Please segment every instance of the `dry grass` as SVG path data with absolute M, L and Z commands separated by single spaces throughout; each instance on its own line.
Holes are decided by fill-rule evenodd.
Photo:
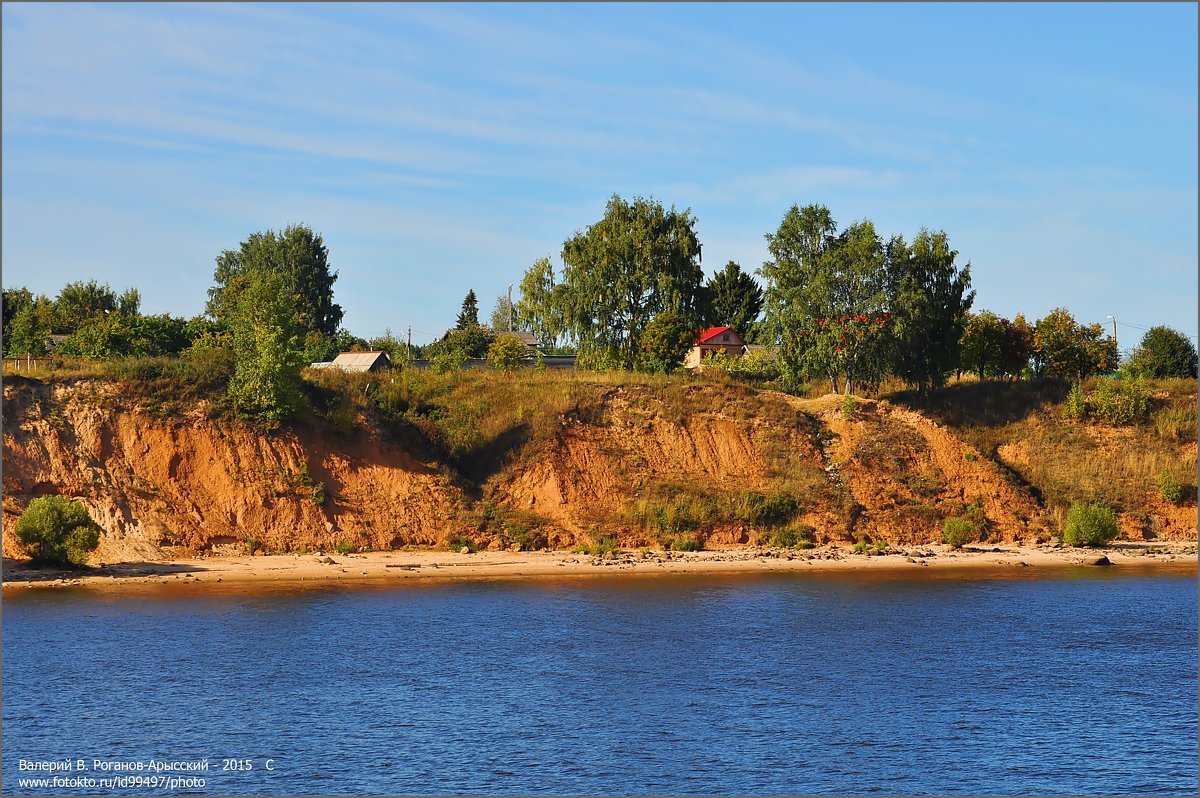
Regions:
M 910 391 L 891 395 L 890 400 L 918 409 L 951 428 L 964 440 L 1003 465 L 1015 480 L 1028 486 L 1043 503 L 1057 528 L 1062 528 L 1071 504 L 1099 502 L 1123 512 L 1141 512 L 1157 493 L 1159 473 L 1165 471 L 1193 492 L 1196 481 L 1196 462 L 1180 444 L 1196 440 L 1196 382 L 1189 380 L 1156 380 L 1145 383 L 1150 396 L 1148 411 L 1131 426 L 1120 428 L 1103 423 L 1074 421 L 1063 418 L 1062 405 L 1070 386 L 1049 380 L 1025 382 L 966 382 L 935 391 L 923 400 Z M 1084 391 L 1093 391 L 1099 380 L 1084 383 Z M 1014 447 L 1022 456 L 1012 456 Z M 1003 448 L 1009 457 L 1000 456 Z

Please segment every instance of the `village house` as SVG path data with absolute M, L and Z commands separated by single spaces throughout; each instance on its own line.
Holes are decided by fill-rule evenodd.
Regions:
M 337 355 L 333 361 L 312 363 L 312 368 L 334 368 L 349 372 L 373 372 L 386 368 L 390 368 L 393 364 L 386 352 L 380 351 L 358 351 L 354 352 L 343 352 Z
M 684 361 L 684 367 L 688 369 L 695 369 L 700 367 L 705 356 L 711 353 L 722 352 L 730 359 L 735 359 L 741 356 L 746 343 L 742 336 L 729 326 L 709 327 L 697 333 L 694 339 L 693 346 Z

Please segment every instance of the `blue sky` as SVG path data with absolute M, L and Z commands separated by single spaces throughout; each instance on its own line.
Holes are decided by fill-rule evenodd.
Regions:
M 339 278 L 334 288 L 349 330 L 366 337 L 413 327 L 414 342 L 425 343 L 452 325 L 468 287 L 477 291 L 485 318 L 499 295 L 542 255 L 559 264 L 562 241 L 598 219 L 609 196 L 648 196 L 693 212 L 710 275 L 732 258 L 753 271 L 767 256 L 764 238 L 792 204 L 825 203 L 841 225 L 870 217 L 884 236 L 943 228 L 973 273 L 977 307 L 1035 318 L 1064 305 L 1082 321 L 1169 325 L 1195 336 L 1197 324 L 1197 8 L 1195 4 L 951 4 L 101 5 L 3 4 L 3 283 L 53 295 L 69 280 L 92 279 L 142 290 L 144 312 L 201 313 L 217 255 L 254 232 L 304 221 L 323 234 Z M 1118 329 L 1122 349 L 1141 331 Z

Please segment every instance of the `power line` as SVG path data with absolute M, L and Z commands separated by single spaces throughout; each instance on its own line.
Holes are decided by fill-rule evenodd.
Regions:
M 1123 319 L 1119 318 L 1116 320 L 1120 327 L 1127 327 L 1141 331 L 1148 332 L 1151 328 L 1137 324 L 1128 322 Z M 1197 339 L 1197 335 L 1194 333 L 1180 333 L 1191 339 Z

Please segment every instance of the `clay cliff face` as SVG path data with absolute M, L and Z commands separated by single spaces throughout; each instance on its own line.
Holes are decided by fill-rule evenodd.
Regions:
M 330 548 L 343 541 L 379 549 L 407 544 L 434 545 L 446 540 L 447 517 L 463 496 L 448 479 L 369 429 L 346 436 L 312 426 L 265 435 L 243 424 L 207 420 L 199 411 L 189 418 L 157 419 L 126 405 L 113 384 L 83 383 L 74 386 L 6 386 L 4 436 L 4 555 L 18 553 L 12 529 L 20 509 L 37 495 L 62 494 L 81 499 L 104 532 L 94 561 L 149 559 L 204 550 L 245 552 L 244 540 L 254 537 L 264 548 L 277 550 Z
M 380 427 L 360 416 L 352 433 L 342 435 L 320 420 L 267 434 L 241 422 L 209 420 L 202 409 L 165 419 L 141 411 L 112 383 L 84 380 L 66 384 L 5 383 L 3 444 L 4 556 L 23 555 L 12 528 L 31 498 L 57 493 L 80 499 L 104 531 L 93 561 L 149 560 L 203 553 L 244 553 L 250 538 L 269 551 L 325 550 L 343 543 L 358 547 L 440 546 L 464 536 L 481 545 L 510 545 L 512 541 L 478 521 L 480 502 L 537 518 L 550 546 L 564 546 L 612 534 L 625 546 L 654 545 L 656 536 L 630 511 L 647 497 L 718 496 L 785 491 L 799 499 L 796 521 L 813 528 L 819 540 L 876 539 L 902 544 L 937 542 L 947 516 L 969 514 L 988 528 L 988 541 L 1049 541 L 1049 518 L 1034 496 L 1002 468 L 923 415 L 885 402 L 862 401 L 846 419 L 839 396 L 810 400 L 712 385 L 682 385 L 668 397 L 639 386 L 610 389 L 587 418 L 564 415 L 533 451 L 519 451 L 477 485 L 443 464 L 421 461 Z M 1162 539 L 1195 539 L 1195 507 L 1171 507 L 1147 495 L 1147 508 Z M 701 532 L 710 545 L 761 541 L 762 530 L 728 518 L 709 523 Z M 1144 523 L 1123 518 L 1125 535 L 1141 540 Z

